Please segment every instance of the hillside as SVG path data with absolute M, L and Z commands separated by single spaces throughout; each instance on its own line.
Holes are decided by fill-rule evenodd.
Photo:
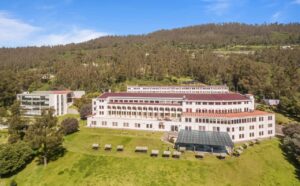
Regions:
M 110 89 L 114 91 L 121 90 L 129 83 L 136 82 L 148 84 L 152 82 L 156 84 L 179 84 L 178 79 L 183 78 L 193 79 L 206 84 L 227 84 L 231 90 L 246 93 L 252 93 L 258 96 L 257 98 L 278 98 L 283 100 L 282 111 L 296 116 L 300 107 L 299 95 L 300 67 L 300 24 L 247 25 L 236 23 L 228 23 L 226 24 L 211 24 L 188 27 L 170 30 L 162 30 L 145 35 L 129 36 L 111 36 L 95 39 L 84 43 L 50 47 L 6 48 L 0 49 L 0 106 L 9 106 L 15 98 L 15 94 L 24 90 L 73 89 L 81 89 L 91 92 L 105 91 Z

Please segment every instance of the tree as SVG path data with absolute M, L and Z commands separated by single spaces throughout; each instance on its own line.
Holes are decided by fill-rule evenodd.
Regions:
M 1 144 L 0 147 L 0 175 L 3 176 L 9 176 L 15 173 L 22 168 L 33 159 L 33 152 L 30 146 L 26 143 L 22 141 L 16 143 L 12 144 Z
M 15 101 L 13 105 L 12 105 L 10 109 L 11 113 L 11 116 L 8 121 L 9 126 L 8 131 L 9 131 L 9 135 L 8 142 L 11 143 L 15 143 L 20 140 L 24 140 L 23 139 L 25 135 L 25 132 L 27 128 L 26 122 L 22 116 L 21 117 L 20 103 L 17 101 Z
M 61 124 L 61 127 L 65 135 L 67 135 L 75 132 L 78 131 L 79 127 L 79 123 L 77 119 L 73 118 L 67 118 L 63 120 Z
M 87 119 L 87 116 L 92 114 L 92 105 L 90 104 L 87 104 L 83 105 L 80 109 L 80 115 L 81 119 L 85 119 L 83 120 Z
M 290 124 L 283 128 L 283 132 L 285 135 L 283 142 L 283 146 L 285 150 L 286 153 L 296 160 L 299 165 L 300 165 L 300 124 L 298 123 L 293 123 L 295 124 Z
M 57 159 L 59 157 L 63 155 L 64 151 L 64 149 L 62 145 L 63 139 L 63 132 L 58 128 L 57 123 L 57 118 L 53 116 L 53 112 L 54 111 L 51 110 L 47 111 L 43 111 L 41 117 L 36 119 L 36 122 L 28 128 L 28 129 L 25 136 L 25 141 L 29 142 L 30 146 L 31 144 L 32 149 L 36 151 L 39 158 L 39 162 L 44 164 L 46 166 L 48 162 L 48 161 Z

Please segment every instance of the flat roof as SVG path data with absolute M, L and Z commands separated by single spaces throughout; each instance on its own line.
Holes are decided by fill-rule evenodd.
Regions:
M 237 93 L 231 93 L 233 92 L 227 93 L 206 94 L 202 94 L 182 93 L 142 93 L 126 92 L 114 93 L 108 92 L 106 92 L 99 96 L 99 98 L 117 97 L 132 98 L 173 98 L 191 100 L 200 100 L 213 101 L 217 100 L 222 101 L 228 101 L 232 100 L 237 101 L 243 101 L 250 100 L 247 96 Z
M 70 90 L 52 90 L 48 91 L 35 91 L 28 93 L 30 92 L 24 92 L 18 95 L 41 95 L 56 94 L 67 94 L 73 92 Z
M 201 131 L 191 130 L 192 131 L 184 130 L 180 130 L 178 136 L 177 141 L 176 139 L 176 144 L 192 144 L 203 145 L 222 146 L 227 146 L 232 148 L 234 145 L 228 133 L 226 132 L 205 131 Z

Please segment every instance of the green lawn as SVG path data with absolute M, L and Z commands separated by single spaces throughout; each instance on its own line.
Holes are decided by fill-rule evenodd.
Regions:
M 30 164 L 22 171 L 12 178 L 3 179 L 0 183 L 2 185 L 8 184 L 11 179 L 15 179 L 19 185 L 26 185 L 30 186 L 39 185 L 103 185 L 208 185 L 300 185 L 295 175 L 295 168 L 285 158 L 279 146 L 279 140 L 275 139 L 263 141 L 261 144 L 248 148 L 242 156 L 238 158 L 231 157 L 224 160 L 219 160 L 213 156 L 208 156 L 201 160 L 194 159 L 192 152 L 185 153 L 181 159 L 167 159 L 160 157 L 152 158 L 147 154 L 141 154 L 133 152 L 136 145 L 146 145 L 151 149 L 155 148 L 162 150 L 167 149 L 169 145 L 165 144 L 160 139 L 163 133 L 125 130 L 93 129 L 82 127 L 80 131 L 66 137 L 64 144 L 68 151 L 65 156 L 54 162 L 49 163 L 47 167 L 39 166 L 34 162 Z M 111 152 L 105 152 L 102 147 L 107 143 L 113 144 L 113 148 L 120 143 L 125 146 L 125 152 L 116 152 L 114 148 Z M 99 143 L 101 148 L 97 151 L 91 149 L 91 143 Z

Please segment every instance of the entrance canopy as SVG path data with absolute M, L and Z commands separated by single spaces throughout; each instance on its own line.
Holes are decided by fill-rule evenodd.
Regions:
M 222 152 L 226 151 L 226 148 L 233 148 L 234 145 L 228 133 L 226 132 L 203 131 L 190 130 L 180 130 L 175 145 L 177 148 L 182 147 L 186 147 L 186 149 L 191 150 L 197 151 Z

